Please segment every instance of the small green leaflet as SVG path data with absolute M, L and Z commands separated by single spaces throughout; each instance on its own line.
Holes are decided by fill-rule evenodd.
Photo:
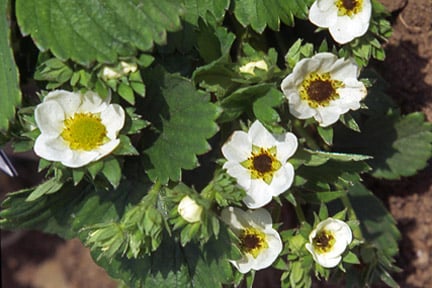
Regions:
M 57 57 L 63 60 L 71 59 L 83 65 L 87 65 L 96 60 L 100 62 L 115 62 L 118 56 L 131 56 L 136 54 L 136 49 L 147 51 L 154 43 L 161 44 L 166 43 L 166 31 L 175 31 L 181 29 L 180 16 L 183 12 L 181 3 L 177 1 L 163 0 L 148 0 L 144 3 L 131 0 L 118 1 L 114 0 L 96 0 L 92 1 L 84 0 L 71 1 L 67 0 L 17 0 L 16 5 L 16 12 L 19 26 L 24 35 L 31 35 L 39 49 L 43 51 L 49 49 Z
M 308 12 L 308 7 L 312 4 L 313 0 L 291 0 L 287 1 L 273 0 L 234 0 L 234 13 L 239 22 L 244 26 L 251 26 L 257 33 L 262 33 L 267 26 L 274 30 L 279 30 L 280 24 L 281 21 L 288 25 L 294 25 L 294 16 L 303 19 L 307 18 Z
M 181 178 L 181 169 L 193 169 L 199 164 L 196 156 L 211 150 L 207 140 L 219 130 L 215 121 L 219 114 L 217 106 L 209 102 L 208 96 L 197 91 L 188 79 L 166 73 L 160 69 L 155 69 L 143 78 L 147 80 L 149 104 L 144 111 L 149 111 L 149 119 L 158 131 L 157 138 L 150 148 L 144 151 L 144 161 L 147 173 L 152 181 L 157 180 L 163 184 L 167 183 L 169 179 L 177 181 Z
M 10 39 L 9 18 L 9 1 L 5 0 L 0 2 L 0 69 L 0 131 L 6 131 L 9 126 L 9 121 L 12 120 L 15 114 L 15 110 L 21 102 L 21 94 L 19 86 L 19 79 L 17 67 L 16 67 L 11 47 Z

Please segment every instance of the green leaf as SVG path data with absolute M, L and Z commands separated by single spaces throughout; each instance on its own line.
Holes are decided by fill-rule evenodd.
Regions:
M 28 197 L 25 201 L 34 201 L 46 194 L 50 194 L 54 193 L 58 191 L 62 188 L 63 184 L 63 180 L 56 177 L 54 177 L 44 182 L 38 186 L 36 188 Z
M 362 133 L 350 133 L 338 134 L 335 141 L 335 145 L 338 150 L 354 152 L 374 156 L 368 162 L 373 169 L 372 173 L 373 177 L 389 179 L 398 179 L 402 176 L 409 176 L 413 175 L 418 171 L 426 167 L 428 159 L 432 156 L 432 123 L 425 122 L 423 113 L 414 113 L 404 116 L 400 116 L 396 113 L 390 115 L 373 117 L 367 120 L 361 127 Z
M 130 86 L 124 83 L 120 83 L 118 87 L 117 93 L 130 104 L 133 105 L 135 104 L 135 98 L 133 90 Z
M 250 25 L 257 32 L 262 33 L 267 26 L 274 30 L 279 30 L 279 25 L 281 21 L 288 25 L 294 25 L 294 16 L 303 19 L 307 18 L 308 12 L 308 8 L 313 1 L 311 0 L 292 0 L 288 1 L 270 0 L 235 0 L 234 13 L 239 22 L 245 27 Z
M 104 1 L 98 0 L 94 1 L 80 0 L 76 1 L 60 0 L 17 0 L 16 5 L 16 12 L 19 25 L 24 35 L 31 35 L 40 50 L 51 50 L 54 55 L 62 60 L 71 59 L 81 64 L 86 65 L 96 60 L 100 62 L 115 62 L 118 56 L 131 56 L 136 54 L 136 49 L 148 50 L 152 47 L 153 43 L 164 44 L 166 40 L 166 31 L 174 31 L 180 28 L 181 3 L 177 1 L 163 0 L 149 0 L 142 3 L 131 0 L 118 1 L 112 0 Z
M 134 146 L 133 146 L 129 137 L 125 135 L 119 135 L 120 143 L 119 145 L 113 152 L 114 155 L 123 155 L 134 156 L 139 155 L 139 153 Z
M 346 191 L 341 190 L 339 191 L 335 191 L 315 192 L 302 192 L 300 196 L 304 200 L 309 203 L 327 203 L 346 195 Z
M 149 106 L 145 108 L 149 113 L 150 120 L 158 131 L 157 138 L 150 148 L 144 151 L 146 171 L 153 181 L 157 180 L 164 184 L 170 179 L 177 182 L 180 178 L 182 169 L 194 169 L 198 164 L 196 155 L 202 154 L 209 151 L 210 147 L 206 140 L 214 135 L 218 130 L 215 120 L 219 113 L 218 107 L 209 102 L 209 97 L 195 90 L 191 82 L 179 76 L 173 76 L 158 69 L 152 71 L 144 78 L 150 82 L 146 83 L 149 93 L 146 99 L 150 99 Z
M 160 287 L 164 288 L 179 287 L 185 288 L 204 287 L 222 287 L 222 283 L 228 283 L 232 278 L 232 270 L 231 265 L 226 257 L 232 246 L 228 238 L 226 228 L 221 231 L 220 237 L 217 240 L 213 238 L 201 248 L 198 245 L 191 243 L 183 247 L 171 237 L 163 237 L 164 240 L 158 250 L 151 254 L 135 259 L 129 259 L 117 255 L 113 258 L 99 257 L 98 252 L 92 251 L 93 256 L 98 264 L 105 268 L 108 273 L 114 278 L 120 278 L 126 283 L 128 287 Z
M 222 20 L 225 14 L 225 11 L 228 10 L 229 5 L 230 1 L 228 0 L 183 0 L 185 8 L 185 12 L 184 19 L 188 22 L 193 23 L 191 24 L 197 25 L 199 18 L 206 19 L 207 13 L 211 13 L 215 17 L 218 22 Z
M 332 145 L 333 143 L 333 128 L 331 127 L 325 127 L 317 126 L 317 129 L 318 133 L 323 140 L 327 145 Z
M 101 171 L 102 173 L 107 179 L 114 188 L 115 188 L 119 185 L 122 175 L 120 164 L 117 158 L 113 157 L 107 158 L 109 159 L 104 160 L 104 165 L 102 170 Z
M 10 25 L 11 27 L 9 11 L 10 12 L 9 1 L 5 0 L 0 3 L 0 59 L 0 131 L 6 131 L 9 127 L 9 123 L 14 117 L 16 108 L 21 104 L 21 94 L 19 86 L 19 79 L 18 70 L 15 63 L 10 40 Z
M 360 264 L 360 260 L 358 259 L 357 255 L 350 251 L 343 257 L 343 262 L 354 264 Z
M 274 123 L 280 121 L 280 117 L 278 113 L 274 108 L 279 106 L 283 103 L 284 97 L 282 93 L 278 89 L 272 88 L 266 93 L 259 97 L 253 104 L 253 111 L 257 119 L 265 123 Z
M 381 253 L 387 258 L 391 258 L 397 255 L 398 251 L 398 241 L 401 237 L 400 233 L 396 225 L 396 222 L 381 201 L 361 184 L 357 183 L 349 189 L 348 194 L 350 200 L 357 217 L 360 222 L 360 225 L 364 238 L 375 247 Z

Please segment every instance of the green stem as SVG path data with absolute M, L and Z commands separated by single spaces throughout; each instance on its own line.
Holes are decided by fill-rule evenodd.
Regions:
M 300 204 L 296 203 L 298 204 L 293 207 L 295 207 L 295 211 L 298 219 L 300 223 L 300 224 L 306 221 L 305 216 Z

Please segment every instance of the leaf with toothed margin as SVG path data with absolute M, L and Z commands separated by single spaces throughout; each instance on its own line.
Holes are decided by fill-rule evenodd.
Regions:
M 10 40 L 10 32 L 8 20 L 8 7 L 8 1 L 1 1 L 0 8 L 0 63 L 0 131 L 4 131 L 8 129 L 10 120 L 14 117 L 16 108 L 21 102 L 21 93 L 19 87 L 19 82 L 18 71 L 14 61 Z
M 167 73 L 160 68 L 156 68 L 148 73 L 145 77 L 148 90 L 148 105 L 145 109 L 148 113 L 149 120 L 158 131 L 154 143 L 143 152 L 146 171 L 153 181 L 157 180 L 164 184 L 169 180 L 177 181 L 181 179 L 181 169 L 192 169 L 198 166 L 197 156 L 211 150 L 207 140 L 219 130 L 215 122 L 219 114 L 219 108 L 210 102 L 208 95 L 198 92 L 189 80 L 181 77 Z
M 16 0 L 16 12 L 18 23 L 23 34 L 31 36 L 41 51 L 50 50 L 57 57 L 61 59 L 70 59 L 86 66 L 94 61 L 105 62 L 115 62 L 118 56 L 128 56 L 135 55 L 137 48 L 144 51 L 151 49 L 154 43 L 161 44 L 166 43 L 166 32 L 179 30 L 181 26 L 180 17 L 183 11 L 180 1 L 162 0 L 148 0 L 144 1 L 124 0 L 120 1 L 114 0 L 79 0 L 75 1 L 63 0 Z

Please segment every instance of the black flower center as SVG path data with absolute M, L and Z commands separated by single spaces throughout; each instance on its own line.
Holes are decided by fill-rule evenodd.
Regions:
M 342 4 L 344 8 L 348 10 L 352 10 L 357 7 L 358 1 L 356 0 L 342 0 Z
M 319 103 L 324 102 L 330 100 L 335 91 L 333 87 L 331 82 L 327 80 L 314 80 L 306 89 L 310 99 Z
M 255 156 L 253 159 L 253 165 L 255 169 L 256 170 L 260 173 L 264 173 L 268 172 L 272 170 L 272 158 L 270 157 L 266 154 L 260 154 L 262 155 Z

